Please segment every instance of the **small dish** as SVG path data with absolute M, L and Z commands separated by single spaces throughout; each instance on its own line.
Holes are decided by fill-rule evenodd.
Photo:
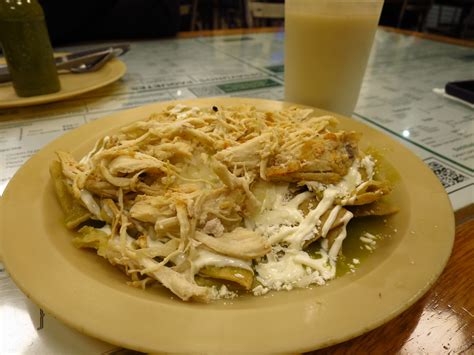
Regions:
M 58 101 L 67 99 L 111 84 L 121 78 L 126 73 L 126 66 L 124 62 L 118 59 L 114 58 L 105 63 L 102 68 L 96 71 L 92 72 L 77 74 L 71 73 L 59 75 L 61 86 L 61 90 L 55 93 L 29 97 L 18 97 L 14 90 L 11 82 L 0 84 L 0 109 L 5 108 L 20 107 L 36 105 Z

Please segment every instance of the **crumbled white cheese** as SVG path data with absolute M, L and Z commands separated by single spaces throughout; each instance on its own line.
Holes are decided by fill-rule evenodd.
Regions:
M 278 258 L 274 255 L 274 260 L 270 260 L 265 263 L 261 262 L 256 266 L 257 276 L 257 280 L 266 288 L 278 290 L 289 290 L 295 287 L 306 287 L 312 284 L 316 284 L 321 285 L 325 284 L 326 280 L 332 279 L 335 275 L 335 264 L 329 260 L 329 256 L 325 254 L 319 259 L 313 259 L 304 251 L 297 251 L 288 249 L 284 255 Z
M 377 239 L 377 236 L 374 235 L 370 233 L 366 232 L 365 234 L 364 232 L 364 237 L 374 240 Z
M 253 294 L 256 296 L 261 296 L 267 294 L 269 291 L 269 289 L 265 287 L 261 286 L 263 285 L 259 285 L 252 289 Z
M 360 239 L 363 242 L 367 244 L 374 245 L 376 245 L 376 241 L 372 239 L 364 237 L 365 236 L 361 236 Z
M 358 238 L 364 243 L 364 246 L 367 250 L 372 251 L 376 248 L 376 244 L 377 236 L 374 235 L 367 232 Z
M 224 285 L 222 285 L 219 289 L 215 286 L 212 287 L 212 298 L 215 299 L 232 299 L 238 296 L 239 295 L 235 292 L 231 291 Z
M 220 237 L 224 233 L 225 229 L 221 222 L 218 218 L 214 218 L 206 222 L 205 226 L 203 227 L 202 231 L 207 234 L 210 234 L 216 237 Z

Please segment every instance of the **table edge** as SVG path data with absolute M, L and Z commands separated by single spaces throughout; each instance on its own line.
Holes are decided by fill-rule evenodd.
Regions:
M 223 29 L 212 30 L 190 31 L 185 31 L 177 33 L 177 38 L 186 38 L 207 37 L 231 35 L 237 35 L 263 33 L 271 33 L 284 32 L 284 27 L 255 27 L 253 28 L 245 28 Z M 470 40 L 454 38 L 441 35 L 407 30 L 384 26 L 378 26 L 378 28 L 386 32 L 391 32 L 406 35 L 439 42 L 474 48 L 474 41 Z
M 429 40 L 450 44 L 462 46 L 467 47 L 474 48 L 474 40 L 470 40 L 450 37 L 436 34 L 423 32 L 419 32 L 408 30 L 396 28 L 385 26 L 379 26 L 378 28 L 383 30 L 386 32 L 391 32 L 411 36 Z

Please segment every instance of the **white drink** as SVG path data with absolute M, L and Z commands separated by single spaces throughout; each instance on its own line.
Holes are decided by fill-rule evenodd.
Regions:
M 360 7 L 353 11 L 351 9 L 356 1 L 343 2 L 337 0 L 332 4 L 328 1 L 314 0 L 313 4 L 320 2 L 324 3 L 321 9 L 301 8 L 296 10 L 291 8 L 292 3 L 299 2 L 294 0 L 287 0 L 285 19 L 285 100 L 313 106 L 347 115 L 351 114 L 356 104 L 378 22 L 382 2 L 378 2 L 378 8 L 375 9 L 376 0 L 372 1 L 372 8 L 368 10 L 361 7 L 367 6 L 368 1 L 361 1 Z

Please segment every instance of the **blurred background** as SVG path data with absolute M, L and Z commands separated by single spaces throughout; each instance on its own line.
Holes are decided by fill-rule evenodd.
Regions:
M 459 38 L 474 38 L 474 0 L 385 0 L 380 25 L 424 32 L 437 33 Z M 192 30 L 243 27 L 278 26 L 283 25 L 284 9 L 284 0 L 264 1 L 236 0 L 189 0 L 180 2 L 182 18 L 181 31 Z
M 282 26 L 284 22 L 284 0 L 265 1 L 239 0 L 86 0 L 77 1 L 39 0 L 44 10 L 53 45 L 59 45 L 71 42 L 96 39 L 115 39 L 165 37 L 173 36 L 182 31 L 211 30 L 235 28 Z M 474 0 L 385 0 L 384 6 L 379 25 L 404 29 L 445 35 L 457 38 L 474 39 Z

